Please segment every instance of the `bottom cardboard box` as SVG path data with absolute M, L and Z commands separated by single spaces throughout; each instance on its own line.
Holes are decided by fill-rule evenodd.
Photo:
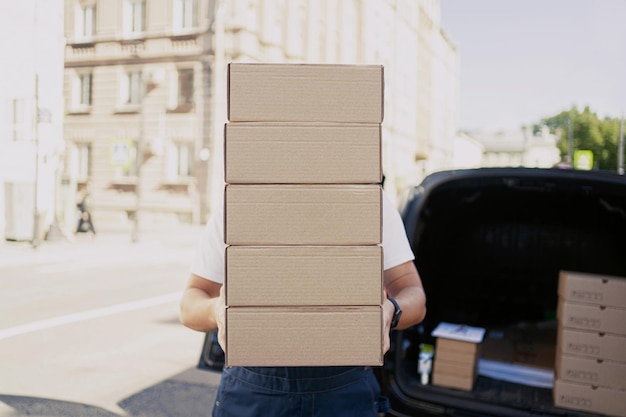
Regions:
M 554 405 L 558 407 L 609 415 L 611 416 L 620 417 L 626 416 L 626 391 L 622 390 L 617 390 L 601 387 L 596 387 L 592 385 L 569 382 L 558 379 L 555 382 L 553 391 Z
M 435 371 L 433 374 L 432 381 L 433 385 L 445 387 L 458 389 L 467 391 L 471 391 L 473 387 L 475 379 L 474 377 L 470 377 L 455 375 L 448 374 Z
M 226 366 L 381 366 L 383 361 L 382 310 L 380 306 L 359 306 L 355 307 L 228 307 L 226 311 Z

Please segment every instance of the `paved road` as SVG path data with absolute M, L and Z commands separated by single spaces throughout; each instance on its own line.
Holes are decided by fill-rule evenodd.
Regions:
M 209 415 L 220 373 L 196 369 L 204 335 L 185 328 L 178 323 L 178 299 L 188 275 L 188 266 L 201 229 L 196 226 L 145 231 L 139 243 L 131 243 L 129 234 L 100 235 L 94 240 L 84 236 L 74 241 L 45 241 L 37 250 L 24 243 L 0 242 L 0 417 L 36 416 L 45 417 L 114 417 L 119 416 L 148 417 L 192 417 Z

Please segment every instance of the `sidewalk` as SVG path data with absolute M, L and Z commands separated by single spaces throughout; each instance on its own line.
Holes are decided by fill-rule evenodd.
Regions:
M 80 234 L 66 238 L 62 237 L 56 240 L 43 240 L 36 248 L 29 242 L 0 241 L 0 268 L 30 264 L 55 263 L 73 262 L 87 257 L 93 260 L 98 257 L 104 262 L 114 261 L 120 258 L 137 257 L 146 258 L 157 257 L 161 260 L 163 256 L 168 257 L 168 253 L 174 256 L 183 256 L 187 255 L 190 259 L 203 229 L 203 225 L 197 225 L 181 224 L 183 225 L 151 227 L 140 231 L 139 242 L 132 242 L 130 232 L 107 232 L 99 233 L 94 237 L 90 234 Z

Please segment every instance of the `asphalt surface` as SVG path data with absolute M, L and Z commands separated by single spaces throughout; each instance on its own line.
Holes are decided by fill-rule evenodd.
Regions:
M 131 243 L 130 233 L 101 233 L 95 239 L 83 234 L 72 240 L 62 239 L 42 242 L 35 250 L 28 242 L 0 242 L 0 417 L 38 416 L 43 417 L 195 417 L 210 415 L 220 377 L 220 372 L 203 370 L 197 367 L 204 335 L 186 328 L 178 322 L 178 301 L 188 275 L 189 264 L 202 226 L 178 225 L 142 231 L 140 242 Z

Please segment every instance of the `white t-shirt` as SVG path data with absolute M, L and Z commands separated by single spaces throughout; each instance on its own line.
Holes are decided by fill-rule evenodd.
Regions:
M 191 265 L 191 273 L 218 283 L 224 283 L 224 258 L 226 245 L 224 242 L 222 205 L 218 205 L 219 207 L 211 216 L 204 230 Z M 397 210 L 383 191 L 383 235 L 382 244 L 384 256 L 384 269 L 386 270 L 414 259 L 414 255 L 409 244 L 402 220 Z

